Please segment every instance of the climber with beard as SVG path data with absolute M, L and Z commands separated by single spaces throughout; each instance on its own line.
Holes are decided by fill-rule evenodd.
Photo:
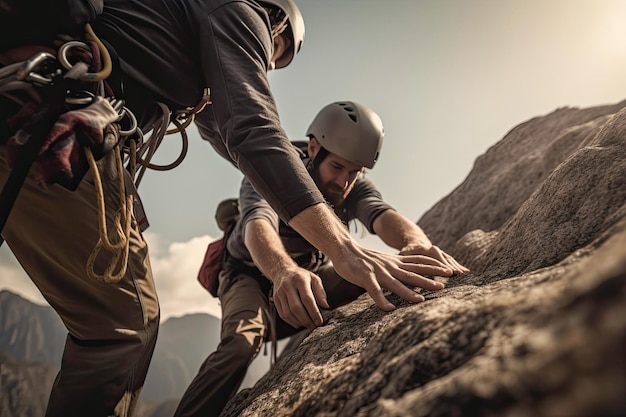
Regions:
M 180 402 L 175 417 L 192 416 L 218 416 L 240 386 L 250 363 L 257 355 L 264 341 L 275 341 L 301 332 L 313 331 L 318 325 L 295 300 L 314 296 L 321 311 L 333 309 L 352 301 L 365 292 L 363 288 L 348 282 L 337 273 L 328 257 L 280 219 L 278 215 L 248 180 L 243 179 L 239 195 L 239 214 L 226 241 L 226 252 L 218 278 L 216 294 L 220 299 L 222 311 L 221 341 L 216 351 L 208 356 Z M 388 205 L 372 182 L 364 176 L 364 168 L 373 168 L 378 158 L 384 134 L 382 122 L 378 115 L 368 107 L 355 102 L 332 102 L 318 113 L 306 133 L 310 141 L 293 142 L 316 185 L 339 220 L 347 228 L 351 221 L 358 220 L 371 232 L 378 235 L 384 243 L 398 250 L 400 255 L 418 255 L 423 276 L 448 276 L 469 271 L 451 256 L 432 244 L 421 228 Z M 220 224 L 222 208 L 232 217 L 232 205 L 221 203 L 215 216 Z M 313 294 L 299 293 L 297 282 L 307 282 Z M 271 354 L 275 360 L 275 343 Z
M 383 254 L 360 246 L 331 212 L 283 130 L 267 73 L 290 65 L 304 42 L 305 22 L 294 0 L 28 0 L 0 0 L 0 245 L 5 241 L 27 274 L 63 322 L 68 332 L 59 372 L 51 389 L 45 416 L 129 417 L 135 411 L 154 351 L 160 319 L 160 306 L 144 233 L 150 211 L 143 208 L 137 188 L 147 168 L 167 170 L 180 163 L 187 149 L 187 127 L 194 129 L 241 172 L 286 223 L 331 258 L 345 279 L 365 289 L 384 312 L 395 308 L 382 291 L 389 290 L 411 303 L 423 298 L 404 284 L 440 291 L 444 285 L 421 277 L 434 269 L 416 257 Z M 290 299 L 299 318 L 290 322 L 310 327 L 324 323 L 316 303 L 323 292 L 315 280 L 315 295 L 309 282 L 291 280 L 297 288 Z M 167 134 L 181 135 L 181 157 L 164 167 L 149 161 Z M 220 178 L 197 175 L 179 186 L 196 192 L 198 184 L 210 196 Z M 171 219 L 175 223 L 185 214 L 181 212 Z M 161 198 L 169 199 L 165 189 Z

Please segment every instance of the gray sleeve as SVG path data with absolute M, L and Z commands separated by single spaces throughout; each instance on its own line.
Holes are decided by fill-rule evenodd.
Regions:
M 238 259 L 252 262 L 252 257 L 245 244 L 245 230 L 247 223 L 254 219 L 266 219 L 278 233 L 279 227 L 279 217 L 267 202 L 256 191 L 248 179 L 244 178 L 241 184 L 239 196 L 239 207 L 240 213 L 239 218 L 227 242 L 227 249 L 232 256 Z
M 272 226 L 278 233 L 279 227 L 279 218 L 277 214 L 268 203 L 265 199 L 256 192 L 250 181 L 244 178 L 241 186 L 239 199 L 240 213 L 240 220 L 245 230 L 245 224 L 254 219 L 266 219 Z
M 264 12 L 244 2 L 235 2 L 217 9 L 208 16 L 200 46 L 206 81 L 210 88 L 212 104 L 199 113 L 196 120 L 201 136 L 210 141 L 218 152 L 232 161 L 243 173 L 254 187 L 285 222 L 311 205 L 324 202 L 323 198 L 302 163 L 297 152 L 290 143 L 281 125 L 267 76 L 272 41 Z
M 382 195 L 372 182 L 368 179 L 362 176 L 357 181 L 353 189 L 346 200 L 346 204 L 349 217 L 349 220 L 356 218 L 365 226 L 370 233 L 375 234 L 373 224 L 376 218 L 385 211 L 393 208 L 382 199 Z

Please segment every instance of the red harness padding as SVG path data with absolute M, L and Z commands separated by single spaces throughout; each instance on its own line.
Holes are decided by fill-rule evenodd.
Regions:
M 98 147 L 103 143 L 105 127 L 117 120 L 119 116 L 108 100 L 96 95 L 90 105 L 86 107 L 66 112 L 59 116 L 45 138 L 33 164 L 33 173 L 37 181 L 43 186 L 50 185 L 62 176 L 72 179 L 75 173 L 73 167 L 82 156 L 82 146 Z M 16 133 L 7 141 L 7 159 L 10 167 L 14 166 L 19 150 L 28 139 L 28 134 L 23 126 L 24 122 L 30 119 L 34 111 L 33 107 L 28 105 L 10 119 L 10 125 Z
M 198 274 L 198 282 L 214 297 L 218 297 L 218 277 L 226 257 L 226 242 L 233 228 L 235 223 L 231 223 L 227 228 L 223 236 L 220 238 L 210 243 L 207 248 L 204 259 Z
M 48 133 L 63 110 L 63 100 L 66 91 L 67 81 L 58 75 L 52 83 L 44 89 L 45 104 L 32 113 L 28 121 L 24 126 L 29 132 L 28 140 L 21 146 L 15 157 L 16 162 L 0 193 L 0 232 L 3 230 L 15 201 L 32 165 L 35 160 Z M 4 241 L 0 236 L 0 246 Z

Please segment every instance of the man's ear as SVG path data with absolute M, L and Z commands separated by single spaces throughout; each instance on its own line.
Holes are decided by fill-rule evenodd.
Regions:
M 273 38 L 273 48 L 272 55 L 269 68 L 270 70 L 274 70 L 276 65 L 276 61 L 281 58 L 290 45 L 290 41 L 286 37 L 281 34 Z
M 319 150 L 320 145 L 318 141 L 314 136 L 310 136 L 309 138 L 308 148 L 308 152 L 309 158 L 314 159 L 317 154 Z

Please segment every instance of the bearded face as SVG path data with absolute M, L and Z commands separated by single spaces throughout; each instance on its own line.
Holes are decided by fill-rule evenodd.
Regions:
M 334 154 L 329 153 L 314 171 L 313 178 L 321 192 L 329 203 L 336 207 L 341 205 L 350 193 L 363 169 L 361 166 L 352 163 Z

